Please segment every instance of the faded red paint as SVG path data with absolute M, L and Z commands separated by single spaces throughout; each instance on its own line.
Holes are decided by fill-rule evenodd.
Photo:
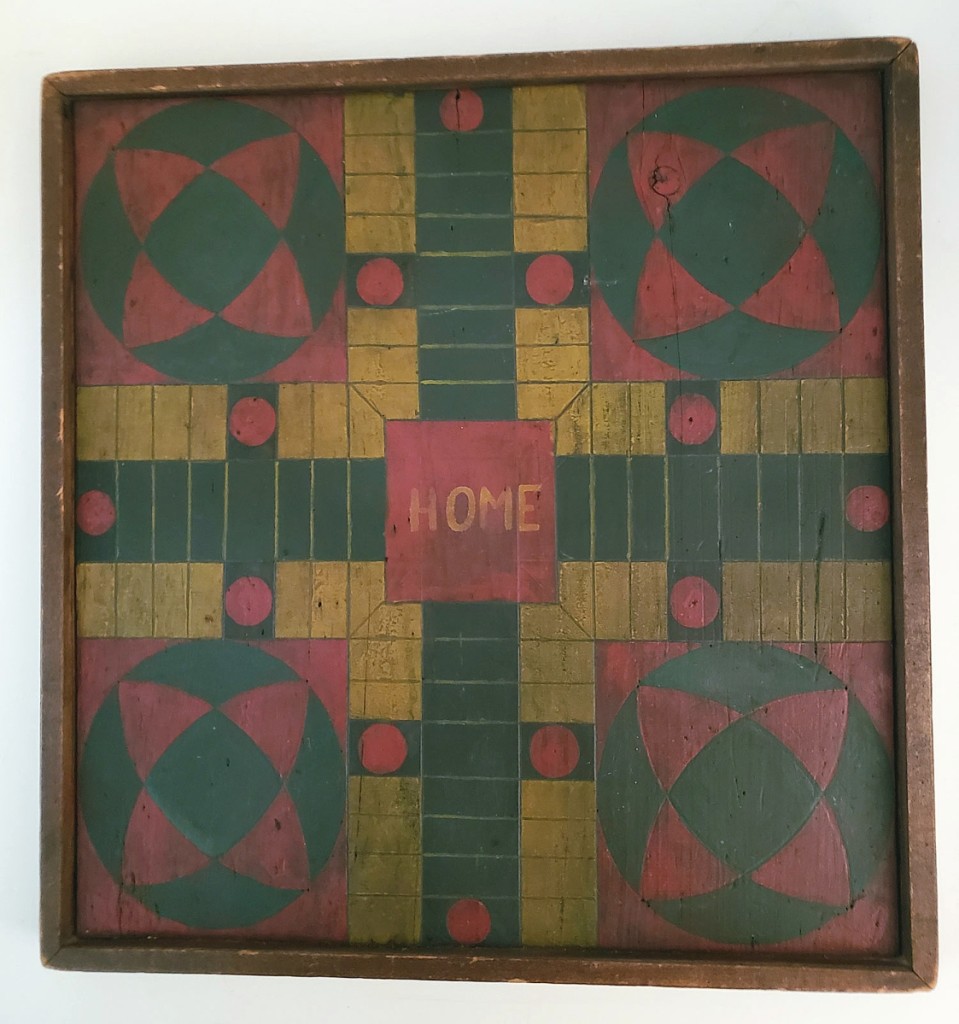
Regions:
M 668 800 L 664 804 L 653 826 L 646 851 L 639 889 L 641 898 L 648 900 L 665 900 L 693 896 L 718 889 L 734 879 L 736 875 L 720 861 L 690 832 Z
M 574 286 L 574 271 L 569 261 L 563 256 L 556 254 L 545 254 L 536 258 L 528 267 L 525 278 L 527 293 L 538 304 L 553 305 L 563 302 L 570 294 Z
M 283 337 L 299 337 L 311 334 L 313 325 L 309 302 L 297 263 L 286 242 L 281 241 L 257 276 L 244 291 L 223 310 L 222 317 L 227 322 L 246 330 Z
M 705 443 L 714 433 L 717 421 L 717 412 L 713 403 L 704 395 L 697 393 L 687 393 L 679 396 L 671 405 L 668 417 L 668 428 L 671 435 L 679 442 L 686 445 L 699 445 Z
M 395 261 L 387 257 L 379 257 L 370 260 L 361 267 L 356 280 L 357 293 L 363 301 L 371 305 L 388 306 L 396 302 L 402 295 L 405 285 L 402 271 Z
M 237 695 L 222 705 L 220 710 L 247 734 L 268 757 L 279 774 L 284 777 L 292 770 L 301 742 L 306 716 L 309 690 L 305 682 L 286 682 L 260 687 Z
M 297 178 L 300 156 L 300 139 L 295 133 L 258 140 L 228 154 L 211 165 L 211 169 L 233 182 L 259 206 L 279 230 L 285 227 L 291 211 L 297 187 Z

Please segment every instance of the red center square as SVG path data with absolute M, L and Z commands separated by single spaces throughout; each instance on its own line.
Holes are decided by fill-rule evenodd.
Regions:
M 466 422 L 391 421 L 386 424 L 387 502 L 386 558 L 386 589 L 388 601 L 480 601 L 551 602 L 556 600 L 556 556 L 553 440 L 550 422 L 542 421 Z

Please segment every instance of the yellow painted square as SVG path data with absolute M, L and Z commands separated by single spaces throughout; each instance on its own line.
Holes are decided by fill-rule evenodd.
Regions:
M 550 898 L 523 898 L 522 903 L 522 942 L 527 946 L 595 947 L 597 939 L 597 907 L 595 899 L 571 899 L 564 895 Z
M 373 613 L 385 600 L 384 562 L 350 562 L 349 567 L 349 595 L 350 629 L 351 635 L 360 635 L 365 629 L 365 625 Z
M 843 443 L 842 383 L 839 379 L 810 379 L 801 381 L 800 390 L 802 447 L 804 452 L 842 452 Z
M 312 565 L 308 562 L 281 561 L 276 564 L 275 573 L 275 600 L 274 619 L 276 636 L 283 638 L 301 638 L 310 636 L 311 610 L 313 592 Z
M 417 314 L 415 309 L 386 309 L 359 307 L 350 307 L 347 311 L 347 336 L 349 345 L 400 346 L 416 346 L 418 338 Z
M 721 450 L 724 454 L 749 454 L 759 452 L 759 389 L 757 381 L 723 381 L 720 385 L 721 436 L 720 440 Z
M 524 780 L 521 784 L 521 815 L 523 819 L 550 819 L 595 820 L 596 810 L 595 783 L 584 781 L 541 780 Z
M 545 346 L 550 345 L 572 345 L 583 346 L 589 344 L 589 310 L 581 307 L 554 307 L 552 308 L 518 308 L 515 313 L 515 329 L 517 345 Z
M 631 454 L 642 455 L 664 455 L 666 434 L 665 417 L 665 384 L 658 382 L 635 382 L 629 384 L 630 416 Z
M 561 603 L 564 609 L 588 637 L 592 637 L 594 628 L 594 567 L 592 562 L 561 562 L 560 567 L 559 594 Z
M 154 431 L 154 458 L 158 460 L 184 460 L 189 458 L 190 448 L 191 390 L 189 386 L 171 385 L 155 386 L 153 403 L 154 415 L 153 425 Z
M 554 605 L 530 604 L 521 606 L 520 614 L 521 634 L 525 639 L 556 640 L 581 640 L 590 638 L 589 634 L 584 631 L 562 606 Z
M 187 563 L 158 563 L 154 565 L 153 589 L 154 636 L 165 638 L 186 638 L 189 634 L 189 613 L 188 568 Z
M 421 680 L 421 642 L 416 639 L 354 639 L 350 643 L 350 677 L 355 680 L 412 682 Z
M 356 851 L 351 853 L 349 876 L 350 893 L 370 895 L 401 895 L 418 896 L 421 890 L 421 856 L 368 853 Z
M 593 721 L 595 714 L 593 688 L 581 685 L 538 683 L 520 686 L 520 704 L 521 720 L 529 722 L 576 722 L 589 723 Z
M 802 640 L 817 642 L 840 641 L 845 638 L 845 564 L 841 562 L 820 562 L 803 562 L 802 595 L 803 604 L 802 617 Z
M 82 637 L 110 637 L 116 634 L 116 566 L 111 563 L 81 563 L 76 566 L 76 598 L 77 632 Z
M 891 565 L 886 562 L 850 562 L 845 563 L 846 629 L 846 639 L 852 641 L 889 641 L 892 637 L 892 588 Z
M 76 448 L 78 460 L 111 460 L 116 457 L 117 445 L 117 389 L 113 387 L 81 387 L 77 389 L 76 427 Z
M 888 426 L 889 412 L 886 380 L 878 378 L 849 378 L 844 381 L 844 408 L 845 448 L 847 452 L 854 453 L 886 452 L 889 448 L 889 430 Z
M 342 458 L 348 455 L 348 402 L 346 385 L 337 383 L 317 383 L 312 386 L 312 457 L 317 458 Z
M 390 253 L 395 252 L 415 252 L 416 226 L 415 218 L 410 216 L 363 214 L 357 214 L 346 217 L 346 248 L 348 252 Z
M 391 135 L 377 135 L 346 137 L 344 141 L 344 162 L 346 174 L 413 174 L 415 165 L 414 148 L 414 140 L 411 136 Z
M 521 893 L 523 897 L 543 897 L 561 894 L 568 898 L 588 898 L 596 894 L 596 864 L 594 858 L 524 858 L 522 863 L 521 880 Z
M 117 399 L 117 450 L 116 457 L 121 460 L 150 460 L 153 454 L 153 390 L 148 384 L 136 386 L 121 386 L 116 389 Z
M 384 454 L 384 425 L 383 418 L 363 396 L 355 389 L 351 389 L 349 395 L 349 453 L 351 458 L 382 458 Z
M 412 134 L 415 129 L 414 97 L 412 93 L 371 92 L 366 93 L 347 93 L 344 99 L 344 132 L 346 136 L 369 135 Z
M 631 568 L 628 562 L 596 562 L 595 567 L 595 610 L 596 624 L 595 633 L 596 639 L 613 640 L 628 640 L 631 636 Z
M 558 455 L 588 454 L 591 446 L 591 412 L 592 406 L 591 389 L 585 388 L 573 401 L 567 409 L 556 420 L 556 450 Z
M 369 402 L 372 407 L 386 419 L 413 419 L 419 416 L 419 389 L 416 383 L 365 383 L 354 386 L 354 390 Z
M 349 813 L 380 817 L 388 815 L 400 815 L 404 820 L 413 819 L 419 822 L 420 812 L 420 780 L 412 777 L 395 777 L 351 776 L 349 780 Z
M 588 346 L 521 346 L 516 349 L 516 369 L 518 381 L 586 381 L 589 375 L 590 353 Z
M 281 459 L 301 459 L 313 457 L 313 385 L 306 383 L 286 383 L 278 386 L 278 454 Z
M 632 635 L 634 640 L 665 640 L 668 636 L 668 601 L 666 564 L 662 562 L 637 562 L 631 564 L 631 603 Z
M 350 942 L 355 944 L 410 945 L 416 944 L 420 937 L 420 900 L 418 896 L 371 896 L 351 894 L 348 899 L 348 931 Z
M 350 851 L 401 854 L 418 854 L 420 850 L 420 822 L 418 817 L 395 815 L 374 815 L 353 813 L 348 816 L 348 842 Z
M 191 459 L 216 461 L 226 458 L 227 408 L 227 387 L 218 385 L 191 386 L 190 436 L 189 441 Z
M 592 444 L 594 454 L 628 454 L 630 450 L 630 409 L 629 386 L 625 383 L 601 383 L 592 385 Z
M 585 249 L 587 244 L 587 222 L 585 217 L 517 217 L 514 221 L 514 247 L 517 252 L 579 251 Z
M 348 356 L 349 378 L 351 382 L 416 382 L 418 378 L 417 351 L 409 347 L 392 347 L 362 346 L 349 348 Z
M 310 637 L 317 638 L 347 637 L 347 608 L 348 604 L 347 581 L 347 562 L 315 562 L 313 566 Z
M 761 449 L 763 453 L 785 454 L 798 452 L 800 448 L 800 419 L 799 382 L 792 380 L 760 381 L 760 427 Z
M 560 683 L 584 685 L 593 683 L 593 644 L 585 641 L 543 641 L 522 639 L 520 646 L 521 683 Z
M 586 130 L 554 130 L 549 131 L 516 131 L 513 137 L 513 167 L 515 173 L 586 172 Z
M 723 566 L 723 587 L 722 600 L 724 637 L 728 640 L 761 640 L 761 576 L 759 562 L 726 562 Z
M 153 637 L 153 565 L 142 563 L 118 563 L 116 567 L 116 636 L 136 638 Z
M 548 86 L 522 86 L 513 89 L 513 131 L 544 129 L 577 129 L 586 127 L 585 87 L 579 85 L 552 85 Z
M 345 200 L 346 215 L 368 214 L 412 215 L 415 210 L 415 177 L 408 175 L 350 175 L 346 177 Z
M 582 390 L 583 386 L 580 382 L 568 383 L 545 383 L 519 384 L 517 388 L 517 399 L 518 419 L 554 419 L 562 413 Z
M 802 574 L 800 564 L 795 562 L 767 562 L 760 565 L 761 613 L 760 638 L 765 641 L 796 641 L 801 639 L 801 586 Z
M 550 173 L 546 174 L 519 174 L 514 176 L 514 213 L 515 217 L 580 218 L 586 217 L 586 175 L 582 173 Z
M 191 563 L 189 567 L 189 597 L 188 632 L 190 637 L 199 638 L 217 638 L 222 635 L 223 567 L 220 563 Z

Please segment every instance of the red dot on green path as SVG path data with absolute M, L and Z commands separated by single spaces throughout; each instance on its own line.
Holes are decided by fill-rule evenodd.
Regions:
M 76 522 L 80 529 L 85 533 L 91 536 L 99 536 L 107 532 L 114 524 L 116 520 L 116 511 L 113 501 L 108 494 L 99 490 L 91 490 L 83 493 L 78 499 L 76 505 Z
M 698 393 L 682 394 L 673 402 L 669 412 L 668 423 L 669 431 L 676 440 L 685 445 L 697 445 L 705 443 L 715 431 L 717 419 L 716 406 L 705 396 Z
M 574 274 L 572 266 L 566 258 L 557 254 L 546 254 L 536 258 L 529 266 L 526 273 L 526 286 L 528 294 L 535 302 L 545 305 L 554 305 L 562 302 L 571 294 L 574 284 Z
M 362 300 L 370 305 L 389 306 L 396 302 L 402 294 L 405 286 L 402 271 L 395 261 L 387 257 L 380 257 L 369 260 L 361 267 L 357 275 L 356 284 L 357 292 Z
M 472 90 L 466 89 L 457 89 L 447 92 L 440 104 L 440 118 L 444 127 L 451 131 L 458 131 L 463 132 L 475 130 L 482 122 L 484 114 L 483 102 L 480 96 Z
M 716 589 L 705 579 L 695 576 L 689 576 L 680 579 L 674 584 L 670 593 L 670 610 L 673 617 L 679 624 L 687 628 L 703 628 L 713 622 L 718 614 L 720 602 Z
M 399 728 L 389 723 L 377 723 L 366 728 L 359 738 L 359 755 L 362 766 L 374 774 L 383 775 L 394 772 L 400 768 L 406 759 L 408 750 L 406 740 Z
M 264 443 L 272 436 L 276 428 L 276 413 L 274 407 L 268 400 L 258 397 L 245 397 L 238 400 L 231 409 L 229 420 L 229 431 L 237 441 L 249 447 L 255 447 Z
M 566 777 L 575 769 L 580 757 L 579 744 L 573 732 L 565 726 L 559 725 L 543 726 L 533 734 L 530 744 L 530 759 L 534 768 L 541 776 L 553 779 Z
M 880 487 L 872 485 L 864 485 L 852 489 L 848 494 L 845 507 L 846 518 L 855 529 L 864 532 L 873 532 L 880 529 L 888 522 L 890 514 L 890 503 L 886 491 Z
M 483 902 L 473 899 L 462 899 L 453 904 L 447 912 L 446 923 L 450 938 L 463 945 L 473 945 L 481 943 L 489 934 L 491 927 L 491 918 L 488 910 Z
M 264 621 L 269 615 L 272 609 L 273 599 L 271 588 L 262 578 L 251 576 L 237 578 L 227 589 L 224 598 L 224 607 L 229 618 L 240 626 L 254 626 Z

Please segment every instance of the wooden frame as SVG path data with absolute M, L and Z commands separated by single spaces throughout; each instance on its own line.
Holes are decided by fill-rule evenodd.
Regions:
M 799 43 L 265 66 L 78 72 L 53 75 L 45 81 L 43 95 L 43 700 L 41 945 L 44 963 L 61 969 L 312 975 L 369 977 L 848 990 L 910 990 L 934 986 L 937 967 L 937 942 L 931 708 L 919 182 L 918 64 L 915 45 L 900 38 Z M 893 491 L 895 676 L 901 932 L 901 956 L 862 963 L 696 955 L 644 956 L 605 953 L 474 950 L 458 954 L 417 949 L 311 948 L 277 944 L 143 939 L 90 939 L 77 936 L 75 903 L 76 665 L 74 574 L 74 257 L 72 125 L 74 103 L 88 98 L 204 95 L 441 86 L 456 80 L 479 84 L 563 82 L 845 70 L 880 71 L 884 87 L 888 313 L 890 354 Z

